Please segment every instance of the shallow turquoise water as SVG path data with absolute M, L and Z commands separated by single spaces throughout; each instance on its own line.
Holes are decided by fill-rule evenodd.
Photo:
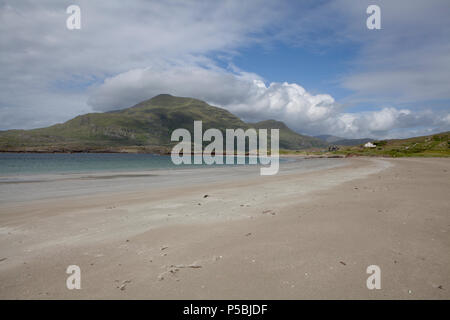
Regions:
M 208 166 L 206 164 L 198 165 L 174 165 L 171 160 L 171 156 L 165 155 L 139 154 L 95 153 L 83 153 L 63 154 L 53 153 L 49 154 L 27 153 L 0 153 L 0 175 L 34 174 L 63 173 L 76 173 L 106 171 L 135 171 L 164 169 L 191 168 Z M 245 162 L 248 163 L 248 157 Z

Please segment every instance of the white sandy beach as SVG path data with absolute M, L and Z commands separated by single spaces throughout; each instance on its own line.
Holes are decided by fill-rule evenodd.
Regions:
M 90 299 L 95 298 L 134 299 L 310 299 L 349 299 L 450 299 L 450 293 L 450 178 L 450 161 L 446 159 L 323 159 L 324 165 L 318 167 L 298 162 L 283 163 L 277 176 L 260 176 L 257 167 L 228 167 L 132 173 L 109 173 L 8 177 L 2 177 L 0 186 L 0 299 Z M 382 273 L 382 290 L 368 290 L 366 286 L 366 268 L 370 265 L 379 265 Z M 81 290 L 67 290 L 65 269 L 70 265 L 78 265 L 81 269 Z

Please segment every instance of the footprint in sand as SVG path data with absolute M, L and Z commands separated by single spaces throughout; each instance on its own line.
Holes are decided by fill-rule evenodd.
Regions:
M 120 286 L 118 286 L 116 287 L 122 291 L 124 291 L 126 288 L 127 284 L 131 283 L 133 281 L 129 280 L 124 280 Z M 116 281 L 118 281 L 117 279 Z
M 276 213 L 272 210 L 265 210 L 261 213 L 264 214 L 276 215 Z
M 180 270 L 181 269 L 189 269 L 189 268 L 193 269 L 197 269 L 202 268 L 202 266 L 198 264 L 194 263 L 187 265 L 186 264 L 172 265 L 169 266 L 166 271 L 165 271 L 158 276 L 158 280 L 160 281 L 164 280 L 166 275 L 170 275 L 175 276 Z

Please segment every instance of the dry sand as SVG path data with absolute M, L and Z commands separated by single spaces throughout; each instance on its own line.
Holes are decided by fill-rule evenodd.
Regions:
M 254 168 L 215 168 L 178 171 L 159 178 L 155 175 L 65 176 L 60 179 L 49 177 L 35 182 L 17 181 L 0 184 L 0 299 L 111 299 L 392 299 L 450 299 L 450 159 L 366 159 L 334 159 L 326 169 L 306 170 L 296 162 L 283 165 L 280 175 L 260 177 Z M 366 267 L 377 264 L 381 269 L 381 290 L 368 290 L 366 286 Z M 78 265 L 81 269 L 81 290 L 67 290 L 67 265 Z

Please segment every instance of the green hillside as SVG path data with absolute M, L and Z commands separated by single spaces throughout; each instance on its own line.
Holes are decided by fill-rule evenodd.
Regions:
M 399 157 L 421 156 L 434 157 L 446 157 L 450 156 L 450 132 L 443 132 L 443 133 L 406 139 L 378 140 L 372 142 L 378 147 L 374 148 L 364 148 L 363 145 L 352 147 L 344 147 L 335 153 L 350 155 L 378 156 Z
M 226 110 L 211 106 L 204 102 L 193 98 L 185 98 L 162 94 L 126 109 L 103 113 L 91 113 L 79 116 L 64 123 L 44 128 L 28 130 L 11 130 L 0 132 L 0 151 L 22 152 L 26 151 L 33 152 L 153 152 L 164 153 L 169 152 L 174 143 L 170 141 L 171 132 L 178 128 L 185 128 L 193 132 L 193 120 L 203 120 L 203 130 L 210 128 L 216 128 L 220 130 L 241 128 L 246 129 L 251 127 L 260 128 L 280 128 L 280 148 L 291 149 L 302 149 L 312 147 L 323 147 L 327 144 L 318 139 L 297 134 L 282 123 L 272 120 L 251 124 L 246 123 Z

